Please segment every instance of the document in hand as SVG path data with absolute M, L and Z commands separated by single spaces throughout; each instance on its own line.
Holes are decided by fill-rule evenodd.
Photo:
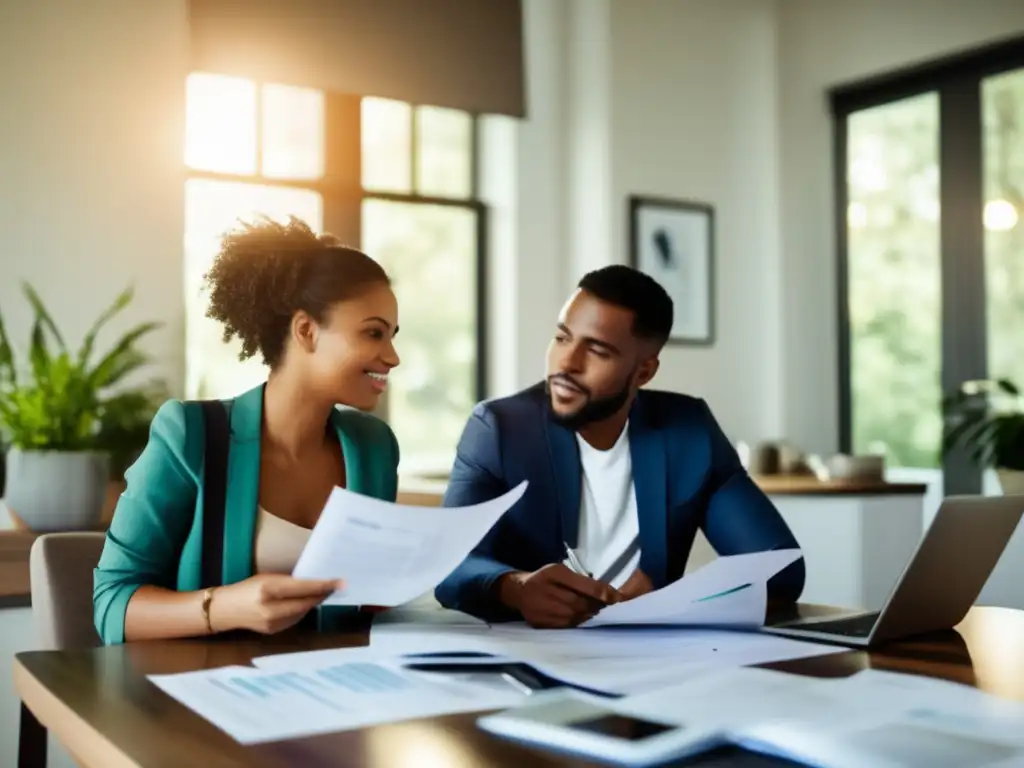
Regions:
M 394 606 L 413 600 L 432 589 L 453 571 L 508 509 L 521 498 L 528 485 L 526 481 L 497 499 L 465 507 L 418 507 L 397 504 L 334 488 L 293 571 L 294 577 L 317 579 L 343 579 L 346 585 L 326 599 L 326 604 Z
M 660 589 L 625 602 L 609 606 L 580 626 L 635 625 L 758 627 L 764 624 L 767 603 L 767 580 L 802 556 L 801 549 L 788 549 L 720 557 L 698 570 Z

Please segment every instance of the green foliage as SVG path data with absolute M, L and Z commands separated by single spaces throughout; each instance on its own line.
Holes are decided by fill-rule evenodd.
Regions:
M 125 378 L 146 366 L 151 361 L 135 344 L 161 324 L 152 322 L 141 323 L 124 334 L 110 350 L 93 364 L 96 337 L 106 324 L 128 306 L 133 296 L 132 288 L 124 290 L 91 326 L 76 354 L 69 351 L 63 337 L 36 291 L 26 283 L 22 288 L 34 312 L 27 366 L 20 370 L 0 316 L 0 427 L 6 444 L 26 450 L 69 451 L 95 450 L 110 453 L 113 472 L 120 475 L 146 442 L 149 424 L 156 409 L 166 396 L 164 386 L 157 381 L 134 387 L 125 387 Z
M 943 400 L 945 427 L 943 450 L 948 452 L 958 447 L 964 448 L 979 466 L 1018 470 L 1024 470 L 1024 401 L 1017 386 L 1008 379 L 967 381 Z
M 477 320 L 476 313 L 476 215 L 468 209 L 368 199 L 363 206 L 363 241 L 369 255 L 378 260 L 393 278 L 401 316 L 401 331 L 395 342 L 402 363 L 391 375 L 387 414 L 402 448 L 403 463 L 431 466 L 444 455 L 443 465 L 450 465 L 451 457 L 445 455 L 455 447 L 478 396 L 475 385 Z
M 937 467 L 942 425 L 938 407 L 942 395 L 939 377 L 941 286 L 939 269 L 938 222 L 927 210 L 938 202 L 938 99 L 932 93 L 854 113 L 849 120 L 849 192 L 851 204 L 861 207 L 862 221 L 853 220 L 849 228 L 848 255 L 853 448 L 855 453 L 885 453 L 888 467 Z
M 939 468 L 943 435 L 950 428 L 942 414 L 942 328 L 944 305 L 952 306 L 943 295 L 943 281 L 956 281 L 955 275 L 943 274 L 940 234 L 939 179 L 939 97 L 934 92 L 896 101 L 854 113 L 849 120 L 847 173 L 851 206 L 848 251 L 853 448 L 857 454 L 885 450 L 888 467 Z M 984 270 L 987 368 L 994 376 L 1024 382 L 1024 216 L 1007 230 L 985 229 L 984 252 L 970 258 L 970 269 Z M 985 78 L 982 84 L 983 174 L 985 201 L 1003 200 L 1024 213 L 1024 71 L 1017 70 Z M 1002 429 L 1010 430 L 1015 421 L 1010 418 Z M 998 432 L 1009 441 L 1011 432 Z

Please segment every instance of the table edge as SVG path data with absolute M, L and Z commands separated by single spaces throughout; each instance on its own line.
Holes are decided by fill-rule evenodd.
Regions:
M 46 728 L 77 761 L 84 764 L 83 768 L 143 768 L 123 752 L 99 730 L 86 721 L 72 708 L 56 696 L 33 675 L 21 662 L 18 653 L 13 659 L 12 678 L 13 686 L 22 703 L 33 713 L 38 721 Z

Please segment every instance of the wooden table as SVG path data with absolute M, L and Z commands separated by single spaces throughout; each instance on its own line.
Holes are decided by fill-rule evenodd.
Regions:
M 147 673 L 171 673 L 248 662 L 252 657 L 278 652 L 365 644 L 366 633 L 329 636 L 288 635 L 255 639 L 251 637 L 139 643 L 80 651 L 19 653 L 15 658 L 14 683 L 24 703 L 86 768 L 177 768 L 182 765 L 262 768 L 348 766 L 369 768 L 431 764 L 456 767 L 585 765 L 490 737 L 475 727 L 476 714 L 421 720 L 245 748 L 148 682 Z M 1024 611 L 996 608 L 974 608 L 956 630 L 889 645 L 872 653 L 853 651 L 766 666 L 794 673 L 825 677 L 845 676 L 866 668 L 916 673 L 965 683 L 1004 697 L 1024 700 Z M 723 750 L 686 765 L 772 766 L 789 763 L 737 751 Z M 801 615 L 828 613 L 834 609 L 801 605 Z

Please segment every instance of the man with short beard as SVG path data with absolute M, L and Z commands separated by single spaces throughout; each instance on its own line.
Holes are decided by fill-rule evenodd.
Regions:
M 526 480 L 530 483 L 522 499 L 500 519 L 463 563 L 434 592 L 441 605 L 494 621 L 525 619 L 532 626 L 554 628 L 578 625 L 607 605 L 662 587 L 682 577 L 698 527 L 720 556 L 799 547 L 774 505 L 750 478 L 704 400 L 680 394 L 642 389 L 653 379 L 673 322 L 673 301 L 656 281 L 639 271 L 617 264 L 587 274 L 562 309 L 547 356 L 547 380 L 515 395 L 478 404 L 463 431 L 443 505 L 460 506 L 491 500 Z M 797 601 L 805 583 L 804 563 L 801 558 L 768 581 L 769 599 L 776 603 Z M 578 562 L 567 559 L 571 547 Z

